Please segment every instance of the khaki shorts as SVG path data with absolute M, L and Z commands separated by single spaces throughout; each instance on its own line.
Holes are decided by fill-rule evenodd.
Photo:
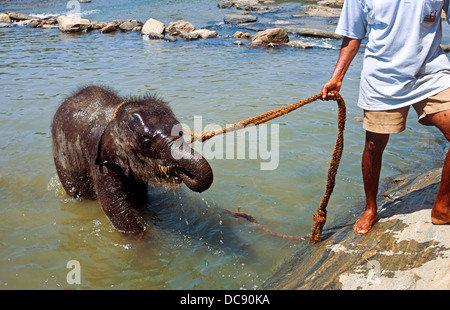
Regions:
M 410 106 L 384 111 L 370 111 L 364 110 L 363 128 L 368 131 L 383 134 L 390 134 L 402 132 L 405 129 L 407 116 Z M 432 125 L 426 121 L 425 117 L 431 114 L 447 110 L 450 110 L 450 88 L 449 88 L 441 92 L 426 99 L 412 105 L 417 113 L 419 122 L 424 125 Z

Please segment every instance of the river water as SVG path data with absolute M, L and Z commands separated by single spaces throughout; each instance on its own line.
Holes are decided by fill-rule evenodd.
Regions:
M 244 220 L 236 221 L 222 211 L 239 207 L 281 234 L 308 235 L 313 225 L 312 217 L 323 195 L 327 170 L 336 136 L 336 103 L 318 101 L 251 131 L 244 148 L 237 135 L 217 137 L 195 148 L 207 156 L 216 176 L 212 187 L 202 194 L 192 193 L 182 184 L 177 189 L 153 188 L 149 191 L 150 202 L 144 216 L 150 228 L 148 238 L 141 241 L 128 240 L 115 231 L 96 201 L 72 199 L 65 194 L 56 176 L 51 150 L 50 126 L 53 114 L 64 98 L 84 84 L 100 84 L 112 87 L 121 95 L 157 93 L 169 102 L 180 121 L 197 131 L 208 126 L 223 126 L 316 94 L 329 77 L 339 54 L 340 42 L 336 40 L 289 37 L 293 40 L 301 39 L 312 45 L 312 49 L 257 49 L 233 45 L 231 36 L 238 28 L 223 23 L 224 14 L 235 13 L 234 9 L 219 9 L 215 0 L 129 1 L 95 0 L 80 4 L 82 17 L 103 22 L 130 18 L 144 21 L 152 17 L 167 23 L 180 19 L 188 20 L 199 28 L 214 28 L 222 38 L 185 42 L 144 41 L 136 32 L 105 34 L 94 32 L 83 34 L 64 34 L 55 29 L 34 29 L 23 27 L 0 29 L 0 83 L 1 87 L 0 114 L 0 288 L 5 289 L 258 289 L 286 258 L 308 244 L 303 241 L 288 241 L 253 230 Z M 363 48 L 348 71 L 342 92 L 348 107 L 344 153 L 329 206 L 326 230 L 339 225 L 361 210 L 364 202 L 360 166 L 364 135 L 361 123 L 354 119 L 362 114 L 356 105 Z M 384 158 L 382 178 L 393 177 L 405 171 L 422 170 L 442 164 L 445 144 L 436 129 L 418 126 L 412 113 L 405 132 L 392 137 Z M 38 1 L 25 0 L 0 2 L 0 11 L 14 11 L 41 16 L 70 14 L 73 7 L 62 1 Z M 335 19 L 293 18 L 292 14 L 303 13 L 301 1 L 277 2 L 279 12 L 257 16 L 259 21 L 292 20 L 303 26 L 333 30 Z M 71 259 L 80 262 L 81 284 L 71 284 L 66 278 L 71 269 L 66 266 Z M 450 42 L 448 28 L 445 24 L 445 44 Z

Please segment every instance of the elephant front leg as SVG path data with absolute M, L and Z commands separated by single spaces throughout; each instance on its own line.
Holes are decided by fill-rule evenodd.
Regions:
M 96 186 L 98 199 L 105 213 L 116 230 L 129 236 L 138 238 L 143 236 L 146 230 L 146 225 L 135 206 L 132 202 L 127 187 L 118 175 L 111 168 L 103 167 L 103 172 L 96 177 Z

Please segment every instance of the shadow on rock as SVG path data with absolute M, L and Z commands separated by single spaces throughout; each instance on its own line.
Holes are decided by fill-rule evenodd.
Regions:
M 410 214 L 425 209 L 432 209 L 439 188 L 442 169 L 436 169 L 417 177 L 412 174 L 408 174 L 400 177 L 388 180 L 385 182 L 384 186 L 387 187 L 383 196 L 384 200 L 381 204 L 379 215 L 380 219 L 386 219 L 395 215 L 406 214 Z

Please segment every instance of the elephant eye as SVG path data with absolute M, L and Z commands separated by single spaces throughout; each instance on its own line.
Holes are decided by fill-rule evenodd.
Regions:
M 152 150 L 151 149 L 152 144 L 150 139 L 144 139 L 143 143 L 142 144 L 144 149 L 148 151 Z

